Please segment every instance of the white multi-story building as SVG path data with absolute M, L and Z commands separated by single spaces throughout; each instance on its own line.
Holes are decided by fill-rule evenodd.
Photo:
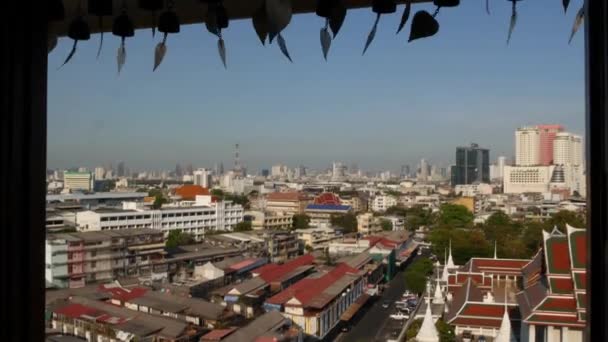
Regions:
M 93 175 L 89 172 L 75 172 L 65 171 L 63 176 L 64 182 L 64 190 L 93 191 L 93 183 L 94 182 Z
M 553 144 L 553 163 L 556 165 L 583 165 L 582 156 L 583 152 L 582 145 L 582 138 L 577 135 L 565 132 L 561 132 L 556 134 Z
M 381 219 L 385 219 L 391 222 L 392 227 L 392 231 L 400 231 L 405 230 L 405 220 L 403 217 L 395 216 L 385 216 Z
M 205 169 L 206 168 L 202 168 L 195 170 L 193 173 L 194 179 L 194 183 L 195 185 L 199 185 L 205 188 L 210 188 L 212 184 L 212 175 L 211 170 Z
M 493 189 L 490 184 L 482 183 L 477 184 L 461 184 L 455 186 L 455 194 L 466 197 L 474 197 L 480 195 L 489 195 L 493 193 Z
M 396 197 L 388 195 L 378 195 L 373 198 L 370 206 L 373 211 L 381 212 L 384 211 L 389 208 L 398 204 L 398 200 Z
M 135 204 L 125 203 L 126 210 L 106 209 L 78 212 L 76 218 L 78 231 L 102 231 L 139 228 L 146 228 L 159 229 L 167 233 L 172 230 L 179 230 L 193 235 L 195 239 L 200 241 L 206 233 L 217 230 L 230 231 L 239 223 L 243 221 L 243 206 L 227 201 L 211 202 L 211 196 L 197 196 L 196 201 L 184 201 L 177 205 L 164 206 L 160 209 L 154 210 L 146 210 Z
M 362 234 L 371 234 L 382 231 L 382 228 L 380 223 L 380 219 L 369 212 L 357 215 L 357 231 Z
M 518 166 L 533 166 L 540 165 L 540 147 L 541 135 L 540 130 L 536 127 L 523 127 L 517 129 L 515 133 L 516 164 Z
M 271 169 L 271 176 L 274 177 L 280 178 L 281 177 L 285 177 L 287 174 L 287 170 L 288 170 L 287 166 L 280 164 L 276 164 L 278 165 L 273 165 Z
M 498 156 L 496 164 L 490 165 L 490 179 L 494 180 L 495 179 L 503 179 L 504 173 L 504 168 L 507 164 L 507 158 L 504 156 Z
M 554 166 L 505 166 L 504 170 L 503 187 L 504 193 L 524 193 L 528 192 L 545 193 L 549 191 L 549 185 L 553 171 Z
M 94 170 L 95 180 L 103 180 L 105 177 L 105 169 L 102 167 L 96 167 Z
M 345 179 L 346 173 L 346 167 L 343 163 L 339 162 L 333 162 L 332 167 L 332 178 L 331 176 L 332 181 L 341 181 Z

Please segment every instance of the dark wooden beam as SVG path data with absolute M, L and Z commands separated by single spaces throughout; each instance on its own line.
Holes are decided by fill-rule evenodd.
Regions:
M 0 341 L 44 341 L 44 314 L 45 264 L 44 246 L 45 234 L 46 155 L 47 38 L 46 2 L 22 0 L 11 3 L 11 13 L 3 18 L 0 24 L 0 40 L 2 44 L 0 51 L 0 142 L 0 264 L 0 307 L 3 327 L 0 331 Z
M 586 0 L 586 7 L 586 113 L 586 137 L 588 229 L 587 294 L 587 318 L 586 341 L 608 341 L 608 308 L 607 301 L 608 281 L 608 126 L 608 3 L 604 0 Z
M 181 24 L 186 25 L 190 24 L 203 23 L 206 16 L 206 11 L 207 5 L 197 0 L 175 0 L 174 9 L 180 19 Z M 264 0 L 223 0 L 224 4 L 231 19 L 249 19 L 252 15 L 262 4 Z M 69 22 L 73 18 L 79 13 L 87 14 L 87 1 L 83 0 L 63 0 L 66 14 L 66 21 L 53 23 L 51 30 L 59 36 L 65 36 Z M 127 8 L 127 12 L 134 22 L 136 29 L 140 29 L 151 28 L 153 21 L 153 16 L 150 12 L 139 9 L 137 0 L 126 0 Z M 316 0 L 292 0 L 293 14 L 311 13 L 315 13 Z M 371 6 L 371 0 L 343 0 L 345 5 L 349 9 L 363 8 Z M 98 18 L 89 16 L 85 19 L 89 22 L 92 34 L 100 31 Z M 121 14 L 123 0 L 113 0 L 113 11 L 114 15 Z M 112 17 L 103 17 L 103 31 L 111 31 L 112 21 Z M 429 2 L 432 0 L 412 0 L 412 3 Z M 402 3 L 406 0 L 397 0 L 398 3 Z

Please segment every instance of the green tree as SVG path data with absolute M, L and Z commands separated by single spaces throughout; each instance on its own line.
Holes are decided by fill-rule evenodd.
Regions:
M 412 263 L 407 269 L 404 274 L 405 280 L 406 285 L 408 289 L 415 293 L 422 293 L 426 290 L 427 276 L 432 273 L 433 268 L 433 264 L 431 260 L 427 258 L 419 258 Z
M 439 341 L 442 342 L 455 342 L 456 340 L 454 329 L 454 327 L 448 324 L 442 319 L 438 319 L 435 325 L 439 334 Z
M 396 216 L 405 217 L 407 216 L 407 209 L 401 206 L 393 206 L 388 208 L 387 209 L 385 212 L 386 215 L 392 215 Z
M 166 247 L 171 248 L 176 247 L 181 245 L 185 245 L 194 243 L 195 241 L 194 237 L 190 234 L 189 233 L 185 233 L 179 230 L 171 230 L 168 235 L 165 245 Z
M 386 219 L 381 219 L 381 226 L 383 231 L 392 231 L 393 229 L 393 225 L 391 221 Z
M 548 230 L 552 230 L 554 226 L 557 226 L 562 232 L 566 233 L 566 224 L 578 228 L 586 228 L 586 222 L 585 217 L 581 214 L 576 212 L 565 210 L 561 210 L 553 215 L 550 219 L 546 221 L 546 225 L 548 226 Z
M 236 232 L 251 231 L 252 229 L 252 222 L 250 221 L 243 221 L 241 222 L 240 222 L 235 226 L 234 231 Z
M 438 219 L 438 223 L 442 225 L 453 227 L 467 227 L 471 225 L 473 221 L 474 216 L 465 206 L 453 204 L 444 204 L 440 207 L 440 211 Z
M 152 208 L 155 209 L 159 209 L 161 208 L 163 204 L 167 203 L 167 199 L 161 196 L 157 196 L 154 201 L 152 205 Z
M 406 341 L 408 341 L 415 338 L 419 331 L 421 327 L 423 320 L 422 318 L 418 318 L 413 321 L 408 328 L 406 332 Z
M 429 226 L 435 223 L 435 218 L 432 212 L 428 209 L 420 205 L 417 205 L 407 210 L 406 217 L 407 226 L 412 230 L 416 230 L 422 226 Z
M 220 189 L 212 189 L 210 192 L 212 196 L 218 197 L 218 198 L 223 200 L 225 195 L 223 191 Z
M 300 229 L 309 228 L 310 218 L 308 215 L 304 214 L 296 214 L 294 215 L 293 216 L 292 227 L 295 229 Z
M 355 215 L 351 213 L 346 214 L 332 215 L 331 220 L 331 225 L 343 228 L 345 233 L 357 232 L 357 219 Z

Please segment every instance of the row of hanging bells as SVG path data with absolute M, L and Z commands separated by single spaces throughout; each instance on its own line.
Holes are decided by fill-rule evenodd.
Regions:
M 292 62 L 282 31 L 287 27 L 291 20 L 292 14 L 291 0 L 263 0 L 261 5 L 252 15 L 253 27 L 263 46 L 267 40 L 271 44 L 276 36 L 280 50 L 287 59 Z M 139 9 L 151 12 L 152 28 L 152 36 L 155 37 L 156 29 L 164 34 L 163 39 L 155 47 L 153 71 L 158 68 L 167 52 L 166 40 L 169 34 L 180 33 L 180 20 L 173 9 L 175 0 L 138 0 Z M 320 31 L 320 40 L 324 59 L 326 60 L 332 42 L 336 37 L 345 19 L 347 10 L 342 0 L 317 0 L 315 13 L 326 20 Z M 461 0 L 433 0 L 436 10 L 432 15 L 424 9 L 414 13 L 408 42 L 418 39 L 433 36 L 439 31 L 439 24 L 436 18 L 442 7 L 457 7 Z M 198 0 L 207 5 L 207 14 L 205 20 L 207 31 L 218 37 L 218 52 L 223 65 L 227 68 L 225 43 L 221 31 L 229 26 L 229 17 L 222 0 Z M 120 72 L 126 61 L 125 39 L 134 36 L 134 25 L 127 13 L 126 0 L 122 1 L 121 13 L 113 20 L 112 33 L 122 39 L 117 55 L 118 72 Z M 69 62 L 75 54 L 78 42 L 90 39 L 90 28 L 79 0 L 75 18 L 69 24 L 67 36 L 74 41 L 72 48 L 60 68 Z M 88 0 L 88 14 L 97 17 L 100 33 L 100 39 L 97 55 L 99 59 L 103 45 L 104 17 L 112 15 L 112 0 Z M 368 36 L 362 54 L 365 54 L 375 37 L 381 15 L 395 13 L 397 8 L 396 0 L 372 0 L 372 10 L 377 16 Z M 48 21 L 61 21 L 65 19 L 65 9 L 61 0 L 50 0 L 48 15 Z M 510 41 L 517 21 L 517 2 L 522 0 L 507 0 L 512 2 L 512 10 L 507 39 L 507 45 Z M 412 0 L 405 0 L 405 6 L 396 33 L 400 33 L 410 17 Z M 584 21 L 584 5 L 577 12 L 569 40 L 569 44 Z M 49 51 L 56 47 L 57 37 L 49 35 Z M 562 5 L 566 14 L 571 0 L 562 0 Z M 486 0 L 486 13 L 490 13 L 489 0 Z M 165 8 L 157 20 L 157 14 Z

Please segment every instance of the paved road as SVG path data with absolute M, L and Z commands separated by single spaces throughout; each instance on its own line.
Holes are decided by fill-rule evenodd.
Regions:
M 351 323 L 351 330 L 347 333 L 340 334 L 335 341 L 346 342 L 357 342 L 386 341 L 387 338 L 396 339 L 401 331 L 403 325 L 406 321 L 399 321 L 390 319 L 389 315 L 395 311 L 394 302 L 399 299 L 405 291 L 406 286 L 403 271 L 399 271 L 391 281 L 389 286 L 380 297 L 372 297 L 369 304 L 356 315 Z M 382 308 L 382 302 L 386 300 L 389 301 L 391 305 L 388 309 Z M 429 252 L 425 251 L 422 256 L 428 256 Z M 416 260 L 419 256 L 415 256 L 413 260 L 407 265 Z M 371 302 L 372 298 L 375 301 Z

